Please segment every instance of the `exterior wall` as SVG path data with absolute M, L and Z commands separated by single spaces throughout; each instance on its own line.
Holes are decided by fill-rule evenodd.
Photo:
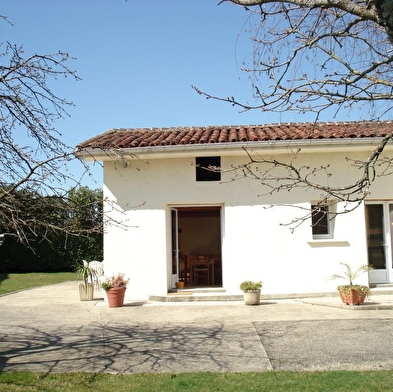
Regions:
M 340 261 L 350 262 L 354 267 L 367 263 L 364 209 L 362 205 L 349 214 L 338 215 L 334 223 L 334 238 L 330 240 L 313 240 L 310 222 L 305 222 L 292 232 L 288 226 L 282 225 L 305 213 L 299 207 L 309 207 L 311 200 L 318 200 L 319 194 L 313 190 L 293 190 L 271 195 L 263 195 L 266 191 L 257 180 L 242 179 L 231 181 L 231 174 L 224 174 L 222 182 L 196 182 L 194 160 L 190 158 L 135 160 L 126 169 L 112 162 L 104 162 L 104 197 L 117 202 L 121 212 L 106 206 L 107 216 L 113 221 L 108 223 L 104 241 L 104 260 L 107 274 L 124 271 L 131 279 L 125 298 L 144 299 L 153 294 L 165 295 L 170 287 L 171 251 L 170 206 L 223 205 L 221 226 L 222 236 L 222 262 L 223 286 L 230 294 L 239 292 L 239 283 L 244 280 L 263 280 L 263 294 L 293 293 L 332 292 L 339 282 L 328 279 L 332 274 L 341 272 Z M 298 167 L 304 164 L 314 168 L 329 163 L 333 174 L 329 179 L 318 175 L 314 181 L 329 181 L 331 185 L 347 184 L 360 172 L 344 159 L 349 154 L 328 152 L 324 154 L 303 154 L 295 160 Z M 387 178 L 376 181 L 372 198 L 393 199 L 393 190 L 385 185 Z M 222 168 L 228 167 L 245 162 L 246 157 L 234 157 L 222 156 Z M 358 283 L 367 283 L 367 276 L 363 275 Z M 126 221 L 126 228 L 114 223 Z M 337 209 L 346 208 L 341 202 Z M 364 159 L 364 154 L 353 157 Z M 277 159 L 286 159 L 283 155 Z

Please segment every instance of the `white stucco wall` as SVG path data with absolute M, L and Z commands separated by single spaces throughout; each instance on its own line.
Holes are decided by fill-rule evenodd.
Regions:
M 305 222 L 292 233 L 288 226 L 282 226 L 303 212 L 299 208 L 282 205 L 289 204 L 308 207 L 310 202 L 318 198 L 318 192 L 311 190 L 284 191 L 277 194 L 261 196 L 264 192 L 259 181 L 246 179 L 225 183 L 229 175 L 223 177 L 223 182 L 195 182 L 195 168 L 192 157 L 171 159 L 136 159 L 126 168 L 111 162 L 104 162 L 104 196 L 110 200 L 117 202 L 121 213 L 107 207 L 107 216 L 114 221 L 127 221 L 127 228 L 108 222 L 104 243 L 104 259 L 107 273 L 124 272 L 131 278 L 126 299 L 144 299 L 153 294 L 164 295 L 168 292 L 171 261 L 170 207 L 178 205 L 222 205 L 222 263 L 223 287 L 230 293 L 239 292 L 238 285 L 243 280 L 262 280 L 264 294 L 292 293 L 333 292 L 339 282 L 328 279 L 332 274 L 341 272 L 339 261 L 348 262 L 355 266 L 367 263 L 364 210 L 363 205 L 349 214 L 339 215 L 334 222 L 334 238 L 330 240 L 313 240 L 310 223 Z M 326 180 L 332 184 L 349 182 L 356 171 L 345 159 L 348 153 L 329 153 L 323 154 L 306 154 L 298 157 L 296 165 L 306 164 L 312 167 L 329 164 L 333 175 Z M 393 199 L 392 189 L 383 185 L 383 179 L 376 183 L 372 197 Z M 225 157 L 221 158 L 223 168 L 244 162 L 245 157 Z M 365 274 L 358 283 L 368 282 Z M 277 204 L 272 208 L 265 208 L 272 204 Z

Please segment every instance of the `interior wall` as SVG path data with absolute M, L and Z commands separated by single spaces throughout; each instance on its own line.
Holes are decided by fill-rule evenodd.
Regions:
M 192 215 L 193 216 L 185 215 L 180 212 L 179 217 L 179 246 L 181 254 L 181 257 L 187 255 L 217 255 L 221 254 L 220 227 L 220 218 L 216 216 L 200 216 Z

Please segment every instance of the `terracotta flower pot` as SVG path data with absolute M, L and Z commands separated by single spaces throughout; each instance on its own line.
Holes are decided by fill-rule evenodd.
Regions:
M 342 302 L 348 305 L 356 305 L 363 304 L 366 296 L 366 293 L 360 292 L 355 289 L 350 289 L 350 291 L 340 292 L 339 292 Z
M 106 290 L 108 301 L 109 307 L 122 307 L 124 303 L 124 299 L 126 288 L 127 287 L 122 287 L 120 288 L 111 288 L 107 290 Z

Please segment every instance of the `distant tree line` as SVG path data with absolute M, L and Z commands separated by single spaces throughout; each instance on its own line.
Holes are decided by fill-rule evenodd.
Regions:
M 31 226 L 31 230 L 25 230 L 26 241 L 20 241 L 20 235 L 17 231 L 19 226 L 13 225 L 13 221 L 10 217 L 11 210 L 0 208 L 0 234 L 6 233 L 4 241 L 0 249 L 0 272 L 7 272 L 70 271 L 74 269 L 75 263 L 83 259 L 90 260 L 102 260 L 103 254 L 102 244 L 103 236 L 102 203 L 102 190 L 92 190 L 87 187 L 80 187 L 69 190 L 65 197 L 53 196 L 44 196 L 30 190 L 18 190 L 13 200 L 18 204 L 15 210 L 18 215 L 17 219 L 26 223 L 26 227 Z M 63 228 L 66 230 L 51 230 L 50 228 Z

